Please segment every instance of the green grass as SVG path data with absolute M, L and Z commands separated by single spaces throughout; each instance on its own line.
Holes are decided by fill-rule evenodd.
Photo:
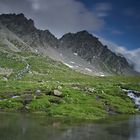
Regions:
M 15 72 L 22 69 L 23 67 L 24 69 L 25 64 L 22 62 L 20 58 L 19 58 L 15 55 L 10 54 L 6 53 L 4 53 L 0 52 L 0 67 L 5 68 L 13 69 L 14 71 Z
M 23 107 L 23 104 L 17 100 L 13 99 L 8 99 L 10 100 L 1 101 L 0 104 L 0 109 L 3 111 L 15 111 L 13 112 L 18 111 Z
M 3 75 L 0 75 L 0 99 L 8 99 L 5 101 L 0 101 L 0 109 L 3 111 L 22 111 L 24 110 L 30 112 L 45 112 L 48 116 L 59 117 L 69 117 L 79 119 L 90 119 L 94 120 L 108 116 L 110 112 L 120 114 L 131 114 L 137 112 L 136 108 L 134 104 L 120 88 L 132 89 L 140 91 L 140 77 L 124 77 L 120 76 L 100 77 L 94 77 L 86 75 L 80 73 L 70 69 L 66 66 L 61 63 L 52 60 L 47 57 L 43 57 L 29 52 L 23 52 L 21 53 L 17 53 L 12 59 L 6 54 L 2 53 L 2 56 L 0 56 L 0 66 L 10 68 L 14 70 L 13 76 L 8 77 L 8 81 L 3 81 Z M 25 65 L 21 60 L 20 56 L 25 58 L 26 62 L 30 64 L 30 70 L 19 80 L 14 80 L 14 76 L 18 71 L 24 69 Z M 63 89 L 59 89 L 62 93 L 62 97 L 57 97 L 52 94 L 54 89 L 58 88 L 59 85 Z M 26 105 L 24 104 L 25 98 L 22 97 L 28 97 L 29 96 L 34 97 Z M 41 90 L 41 95 L 36 97 L 36 90 Z M 20 97 L 15 99 L 9 98 L 14 95 L 20 95 Z M 94 88 L 94 92 L 89 92 L 88 88 Z

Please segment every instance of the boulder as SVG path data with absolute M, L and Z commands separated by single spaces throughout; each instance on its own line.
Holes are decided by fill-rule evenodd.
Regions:
M 40 91 L 39 89 L 35 91 L 35 95 L 38 96 L 41 94 L 41 89 Z
M 63 93 L 58 90 L 54 90 L 53 93 L 55 96 L 59 96 L 59 98 L 62 94 Z

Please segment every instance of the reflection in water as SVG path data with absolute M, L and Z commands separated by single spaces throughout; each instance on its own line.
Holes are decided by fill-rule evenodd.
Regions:
M 132 131 L 133 132 L 129 134 L 131 134 L 129 138 L 129 140 L 136 140 L 140 139 L 140 116 L 133 116 L 129 122 L 129 125 L 132 126 L 132 130 L 133 128 L 136 130 Z
M 126 120 L 114 121 L 103 121 L 99 123 L 88 123 L 76 124 L 78 123 L 66 125 L 65 120 L 61 121 L 49 119 L 47 119 L 44 117 L 39 117 L 23 114 L 14 114 L 0 113 L 0 140 L 140 140 L 140 116 L 129 116 L 131 117 L 124 119 Z

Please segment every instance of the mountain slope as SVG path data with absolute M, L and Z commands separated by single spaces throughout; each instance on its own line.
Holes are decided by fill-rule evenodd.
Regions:
M 85 74 L 95 75 L 112 74 L 112 72 L 108 71 L 100 66 L 100 61 L 96 63 L 91 61 L 91 63 L 89 58 L 97 53 L 102 61 L 104 62 L 103 58 L 104 50 L 102 47 L 95 46 L 96 53 L 94 53 L 93 45 L 97 41 L 92 41 L 94 37 L 85 32 L 76 33 L 81 37 L 78 37 L 74 34 L 70 34 L 70 37 L 64 37 L 58 41 L 49 31 L 42 31 L 35 28 L 32 20 L 25 18 L 23 14 L 17 15 L 12 14 L 8 15 L 1 15 L 0 18 L 0 83 L 0 111 L 12 111 L 19 112 L 17 111 L 38 112 L 44 112 L 47 116 L 56 117 L 61 117 L 81 119 L 99 119 L 112 114 L 123 113 L 128 114 L 138 112 L 133 102 L 128 98 L 126 93 L 123 92 L 121 88 L 137 90 L 140 91 L 139 85 L 140 81 L 140 77 L 118 77 L 112 76 L 106 77 L 90 76 Z M 114 57 L 113 53 L 107 49 L 104 49 L 111 55 L 113 59 Z M 90 44 L 91 41 L 91 48 L 88 48 L 85 44 L 85 42 Z M 116 55 L 115 61 L 119 59 Z M 124 61 L 126 67 L 128 63 Z M 58 60 L 60 61 L 54 61 L 53 59 Z M 88 37 L 92 39 L 88 40 Z M 79 42 L 83 43 L 83 46 Z M 76 72 L 78 71 L 83 73 Z
M 103 46 L 98 39 L 90 34 L 86 31 L 82 31 L 75 34 L 70 33 L 66 34 L 59 40 L 47 30 L 43 31 L 35 28 L 33 20 L 29 19 L 28 19 L 22 14 L 3 14 L 1 15 L 0 16 L 0 35 L 1 43 L 8 47 L 12 52 L 16 52 L 29 51 L 34 53 L 41 54 L 44 56 L 48 56 L 53 59 L 59 61 L 63 62 L 66 65 L 71 68 L 81 72 L 84 73 L 92 75 L 102 75 L 100 76 L 108 75 L 112 75 L 116 74 L 123 75 L 127 75 L 136 74 L 136 73 L 124 57 L 118 56 L 107 48 L 107 46 Z
M 71 50 L 73 53 L 77 53 L 77 55 L 84 59 L 99 70 L 103 72 L 106 72 L 112 74 L 121 74 L 125 75 L 129 74 L 133 74 L 133 69 L 129 64 L 126 59 L 122 56 L 118 56 L 114 53 L 110 51 L 107 47 L 107 46 L 102 45 L 102 43 L 95 37 L 90 34 L 86 31 L 81 31 L 75 34 L 69 33 L 63 36 L 60 40 L 61 42 L 60 47 L 66 48 Z
M 43 31 L 35 28 L 33 20 L 29 19 L 29 20 L 22 14 L 17 14 L 19 15 L 13 14 L 2 14 L 0 17 L 0 21 L 3 26 L 4 26 L 19 37 L 21 39 L 29 45 L 34 48 L 39 49 L 41 47 L 45 47 L 49 46 L 56 47 L 58 43 L 58 40 L 47 30 Z

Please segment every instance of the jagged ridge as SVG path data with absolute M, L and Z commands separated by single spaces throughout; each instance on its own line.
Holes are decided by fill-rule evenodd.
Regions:
M 67 49 L 72 50 L 68 52 L 71 53 L 77 53 L 79 57 L 88 63 L 95 68 L 103 73 L 114 74 L 121 74 L 126 75 L 133 74 L 137 73 L 133 70 L 133 67 L 129 65 L 129 64 L 125 58 L 121 56 L 117 56 L 116 54 L 112 52 L 98 40 L 99 39 L 90 34 L 86 31 L 81 31 L 75 34 L 71 33 L 66 34 L 59 40 L 47 30 L 41 30 L 37 29 L 34 25 L 34 21 L 32 19 L 28 19 L 23 15 L 25 14 L 3 14 L 1 15 L 0 16 L 0 23 L 20 38 L 24 42 L 27 44 L 27 49 L 25 50 L 28 50 L 28 45 L 39 52 L 45 54 L 45 52 L 49 51 L 47 48 L 51 47 L 51 49 L 55 49 L 53 51 L 57 52 L 60 48 L 62 51 L 64 47 L 65 51 Z M 10 40 L 10 42 L 15 43 L 15 41 L 17 45 L 17 40 Z M 48 52 L 47 54 L 48 55 L 52 55 Z
M 90 34 L 86 31 L 81 31 L 74 34 L 70 33 L 66 34 L 60 39 L 61 43 L 60 47 L 66 47 L 70 49 L 71 47 L 72 51 L 72 52 L 76 52 L 78 55 L 84 59 L 85 59 L 93 65 L 97 65 L 95 66 L 103 69 L 106 71 L 113 73 L 121 74 L 132 73 L 133 69 L 129 64 L 126 59 L 122 56 L 118 56 L 114 53 L 112 52 L 98 40 L 99 39 Z

